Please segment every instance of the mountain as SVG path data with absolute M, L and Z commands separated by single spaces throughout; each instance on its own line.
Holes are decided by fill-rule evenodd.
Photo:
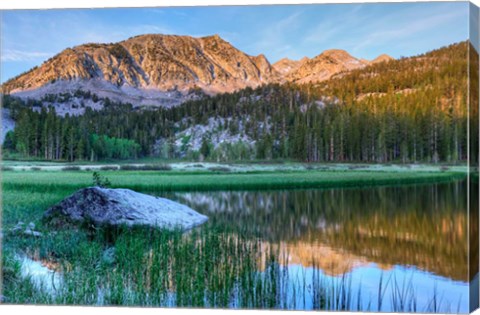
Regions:
M 380 55 L 376 58 L 370 62 L 370 64 L 374 64 L 382 62 L 386 62 L 394 60 L 394 58 L 386 54 L 381 54 L 383 55 Z
M 297 61 L 285 58 L 272 65 L 264 55 L 251 56 L 239 50 L 217 35 L 198 38 L 187 36 L 152 34 L 137 36 L 117 43 L 105 44 L 86 44 L 66 49 L 37 67 L 6 82 L 2 87 L 3 92 L 24 98 L 41 99 L 51 95 L 58 95 L 79 90 L 94 92 L 101 99 L 108 98 L 114 101 L 139 105 L 175 106 L 189 99 L 199 99 L 203 92 L 210 95 L 238 90 L 248 87 L 256 87 L 263 84 L 288 82 L 303 83 L 323 81 L 340 72 L 349 71 L 367 66 L 369 62 L 357 59 L 343 50 L 328 50 L 311 59 L 306 57 Z M 382 54 L 374 62 L 391 58 Z M 76 108 L 81 105 L 75 103 Z M 68 112 L 68 108 L 62 110 Z
M 99 96 L 108 97 L 134 103 L 151 102 L 163 105 L 170 100 L 185 94 L 191 89 L 200 88 L 207 93 L 229 92 L 249 86 L 253 87 L 273 81 L 276 77 L 274 70 L 264 55 L 250 56 L 237 49 L 217 35 L 198 38 L 187 36 L 163 35 L 141 35 L 115 44 L 87 44 L 67 49 L 36 68 L 5 83 L 3 89 L 7 92 L 21 96 L 37 98 L 50 93 L 60 93 L 70 90 L 84 89 L 96 92 Z
M 273 67 L 279 74 L 284 76 L 296 70 L 304 63 L 310 59 L 306 57 L 305 57 L 300 60 L 292 60 L 288 58 L 284 58 L 280 60 L 273 64 Z
M 366 67 L 369 64 L 352 56 L 347 52 L 343 50 L 331 49 L 333 50 L 327 50 L 312 59 L 306 60 L 295 70 L 288 73 L 285 79 L 292 82 L 299 83 L 306 83 L 323 81 L 328 79 L 335 74 L 360 68 Z
M 345 53 L 334 54 L 336 59 L 327 53 L 309 60 L 292 74 L 309 70 L 304 67 L 315 59 L 339 72 L 348 67 L 337 62 L 343 54 L 344 64 L 359 68 L 338 74 L 322 82 L 299 84 L 270 84 L 253 89 L 244 89 L 237 92 L 202 97 L 184 102 L 180 105 L 160 110 L 132 110 L 131 106 L 103 100 L 85 91 L 49 95 L 41 100 L 27 100 L 5 94 L 3 105 L 15 123 L 14 130 L 6 135 L 4 150 L 20 156 L 57 160 L 133 159 L 139 157 L 158 157 L 169 159 L 224 161 L 275 159 L 293 159 L 306 162 L 357 162 L 380 163 L 390 162 L 413 163 L 442 162 L 455 163 L 467 160 L 468 142 L 466 131 L 468 123 L 468 57 L 469 47 L 466 41 L 419 55 L 392 61 L 365 65 Z M 68 109 L 69 117 L 59 111 L 60 105 L 70 106 L 74 103 L 79 114 L 72 115 L 72 108 Z M 263 56 L 250 59 L 260 68 L 267 65 Z M 40 108 L 55 105 L 55 112 Z M 333 61 L 329 64 L 324 61 L 328 56 Z M 314 66 L 309 74 L 316 75 Z

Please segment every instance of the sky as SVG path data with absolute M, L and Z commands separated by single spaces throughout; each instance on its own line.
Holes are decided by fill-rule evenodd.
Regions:
M 42 10 L 6 10 L 1 12 L 1 78 L 3 82 L 43 62 L 66 48 L 86 43 L 107 43 L 121 41 L 135 35 L 151 33 L 186 35 L 197 37 L 217 34 L 239 49 L 250 55 L 265 54 L 272 64 L 285 57 L 296 60 L 306 56 L 312 58 L 327 49 L 344 49 L 357 58 L 373 59 L 384 52 L 396 58 L 420 54 L 468 38 L 468 2 L 426 2 L 418 3 L 325 4 L 310 5 L 244 6 L 145 8 Z

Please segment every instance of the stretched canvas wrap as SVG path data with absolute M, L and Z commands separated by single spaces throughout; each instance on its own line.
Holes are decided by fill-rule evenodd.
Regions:
M 479 8 L 468 2 L 319 4 L 85 9 L 5 10 L 1 11 L 1 134 L 2 154 L 1 303 L 9 304 L 294 310 L 313 310 L 378 312 L 469 313 L 478 308 L 479 24 Z

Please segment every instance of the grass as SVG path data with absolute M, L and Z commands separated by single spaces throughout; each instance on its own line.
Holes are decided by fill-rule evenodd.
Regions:
M 109 172 L 108 175 L 113 187 L 120 187 L 143 191 L 198 191 L 231 190 L 282 189 L 359 187 L 378 185 L 392 185 L 449 181 L 453 179 L 460 179 L 465 178 L 467 174 L 456 172 L 406 172 L 402 173 L 394 172 L 352 171 L 324 171 L 320 170 L 271 172 L 248 172 L 238 173 L 221 171 L 207 171 L 184 172 L 166 171 L 121 171 Z M 91 172 L 83 171 L 61 171 L 63 172 L 51 171 L 36 172 L 32 171 L 17 171 L 3 172 L 3 184 L 5 189 L 11 189 L 34 188 L 38 191 L 47 191 L 58 188 L 68 188 L 72 191 L 91 184 Z
M 11 245 L 7 249 L 4 258 L 4 291 L 9 303 L 145 306 L 203 307 L 218 308 L 349 310 L 381 311 L 388 309 L 383 306 L 389 299 L 393 311 L 402 312 L 424 311 L 429 312 L 452 311 L 452 306 L 443 302 L 435 291 L 427 304 L 421 306 L 417 301 L 412 283 L 397 278 L 380 279 L 378 286 L 379 295 L 365 303 L 362 297 L 362 287 L 355 290 L 351 286 L 351 280 L 347 274 L 339 277 L 327 278 L 320 273 L 292 275 L 288 273 L 287 258 L 274 250 L 263 248 L 260 240 L 247 238 L 240 232 L 218 227 L 211 227 L 206 229 L 196 230 L 186 236 L 178 231 L 173 232 L 140 228 L 134 229 L 97 230 L 95 234 L 84 230 L 75 232 L 61 231 L 38 240 L 24 243 L 19 239 L 13 240 L 24 249 L 26 254 L 39 260 L 48 260 L 50 264 L 56 266 L 63 279 L 62 284 L 53 294 L 35 288 L 29 280 L 21 278 L 18 262 L 12 258 Z M 114 252 L 113 259 L 105 259 L 105 251 Z
M 8 171 L 3 173 L 3 222 L 5 234 L 3 252 L 3 293 L 10 304 L 56 304 L 165 306 L 302 309 L 307 308 L 329 310 L 375 310 L 372 303 L 360 304 L 361 289 L 357 292 L 350 287 L 348 275 L 332 281 L 317 273 L 311 279 L 304 275 L 292 280 L 286 267 L 285 257 L 274 250 L 264 250 L 261 239 L 245 235 L 245 231 L 217 225 L 209 225 L 186 234 L 150 229 L 79 229 L 50 231 L 41 221 L 42 214 L 49 207 L 79 188 L 91 185 L 92 172 L 73 170 L 56 171 Z M 397 173 L 361 171 L 326 171 L 318 170 L 279 172 L 226 173 L 222 170 L 212 171 L 201 169 L 195 172 L 161 171 L 125 171 L 105 172 L 113 186 L 145 191 L 172 191 L 352 187 L 371 185 L 390 185 L 433 182 L 464 178 L 466 174 L 451 172 L 413 172 Z M 63 277 L 63 286 L 53 295 L 37 290 L 29 280 L 21 277 L 19 264 L 15 257 L 19 253 L 56 266 Z M 444 311 L 449 308 L 434 293 L 428 305 L 418 305 L 410 288 L 403 289 L 393 280 L 388 283 L 399 288 L 381 299 L 394 301 L 394 310 Z M 7 232 L 19 221 L 34 222 L 44 237 L 32 238 Z M 114 252 L 114 259 L 105 259 L 106 252 Z M 305 302 L 306 296 L 313 301 L 311 305 Z M 379 283 L 381 292 L 385 284 Z

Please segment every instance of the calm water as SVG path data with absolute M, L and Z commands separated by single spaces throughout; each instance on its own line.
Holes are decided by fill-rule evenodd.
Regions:
M 415 306 L 416 311 L 432 311 L 435 304 L 444 312 L 468 312 L 467 222 L 466 181 L 460 181 L 442 184 L 358 189 L 221 192 L 177 193 L 166 196 L 177 200 L 210 217 L 209 225 L 226 225 L 244 230 L 249 237 L 261 239 L 265 249 L 274 249 L 286 258 L 283 263 L 287 268 L 289 283 L 284 289 L 287 300 L 292 302 L 286 308 L 311 309 L 316 301 L 309 292 L 317 276 L 334 286 L 344 281 L 352 293 L 351 304 L 357 308 L 374 311 L 378 310 L 379 285 L 382 280 L 382 311 L 395 311 L 398 304 L 394 297 L 403 296 Z

